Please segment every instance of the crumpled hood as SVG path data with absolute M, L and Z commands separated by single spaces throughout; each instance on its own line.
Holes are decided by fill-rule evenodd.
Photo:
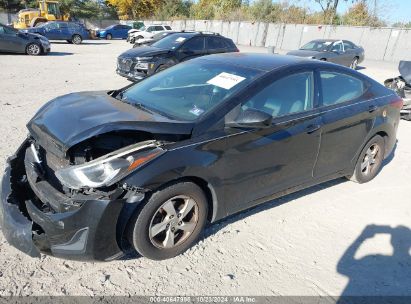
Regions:
M 142 46 L 144 47 L 134 48 L 122 53 L 119 57 L 122 58 L 131 58 L 142 57 L 153 56 L 168 53 L 168 50 L 164 49 L 160 49 L 155 47 L 149 46 Z
M 399 70 L 400 74 L 405 81 L 409 84 L 411 84 L 411 61 L 400 61 L 399 66 Z
M 316 56 L 321 53 L 317 51 L 303 50 L 294 50 L 296 51 L 291 51 L 286 54 L 289 55 L 301 57 L 307 57 Z
M 122 130 L 135 131 L 143 131 L 158 134 L 191 134 L 193 124 L 185 122 L 172 120 L 157 114 L 152 114 L 116 99 L 108 95 L 104 90 L 100 92 L 84 92 L 68 94 L 57 98 L 44 105 L 27 124 L 30 133 L 41 146 L 59 156 L 65 157 L 67 150 L 74 145 L 94 136 L 114 131 Z

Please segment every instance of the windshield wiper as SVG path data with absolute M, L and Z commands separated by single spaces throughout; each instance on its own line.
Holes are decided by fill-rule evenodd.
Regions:
M 144 111 L 145 111 L 151 114 L 154 114 L 154 111 L 149 108 L 141 103 L 136 103 L 127 101 L 123 99 L 122 98 L 122 94 L 120 93 L 119 96 L 121 101 L 127 104 L 132 105 L 132 106 Z M 121 94 L 121 97 L 120 95 Z

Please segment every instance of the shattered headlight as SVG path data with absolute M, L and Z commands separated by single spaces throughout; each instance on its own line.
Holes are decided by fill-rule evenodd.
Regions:
M 72 189 L 91 188 L 96 188 L 104 186 L 109 186 L 125 177 L 133 171 L 138 168 L 163 154 L 165 151 L 157 147 L 142 152 L 141 149 L 147 148 L 147 146 L 143 147 L 140 146 L 139 149 L 122 149 L 84 164 L 70 166 L 56 171 L 55 174 L 62 184 Z

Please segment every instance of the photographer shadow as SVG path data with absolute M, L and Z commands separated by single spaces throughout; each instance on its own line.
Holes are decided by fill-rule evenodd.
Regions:
M 393 228 L 389 226 L 368 225 L 350 247 L 344 253 L 337 266 L 338 273 L 348 277 L 349 281 L 338 302 L 339 304 L 351 303 L 350 300 L 352 296 L 371 297 L 411 296 L 411 231 L 408 227 L 400 226 Z M 366 240 L 372 238 L 377 234 L 389 234 L 391 237 L 391 244 L 393 248 L 393 255 L 373 254 L 357 259 L 355 258 L 355 254 Z

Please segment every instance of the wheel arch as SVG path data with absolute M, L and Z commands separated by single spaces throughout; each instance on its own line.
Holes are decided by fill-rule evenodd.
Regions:
M 151 194 L 167 187 L 173 184 L 183 182 L 191 182 L 198 186 L 205 194 L 207 201 L 208 210 L 207 221 L 211 223 L 216 221 L 221 217 L 220 213 L 225 211 L 224 210 L 220 210 L 221 206 L 219 206 L 216 192 L 214 186 L 201 177 L 192 175 L 186 176 L 177 176 L 161 184 L 159 184 L 154 188 L 150 189 L 144 200 L 136 204 L 125 204 L 125 205 L 118 219 L 116 232 L 118 245 L 124 250 L 129 250 L 130 245 L 127 239 L 127 234 L 130 228 L 130 224 L 136 212 L 139 212 L 144 205 L 146 201 L 150 198 Z

